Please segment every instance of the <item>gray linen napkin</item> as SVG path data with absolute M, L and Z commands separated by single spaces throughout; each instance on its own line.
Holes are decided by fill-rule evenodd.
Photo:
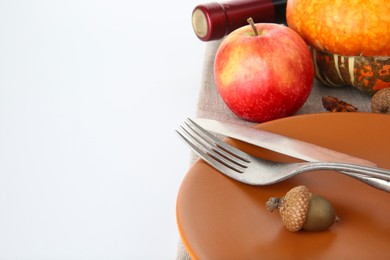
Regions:
M 206 44 L 205 58 L 203 66 L 202 77 L 197 107 L 197 117 L 213 119 L 246 125 L 253 125 L 254 123 L 242 120 L 232 113 L 220 97 L 215 84 L 213 71 L 215 54 L 221 41 L 213 41 Z M 357 107 L 360 112 L 371 112 L 371 98 L 366 94 L 352 87 L 333 88 L 328 87 L 315 80 L 311 94 L 306 102 L 303 106 L 295 115 L 327 112 L 322 105 L 321 97 L 326 96 L 333 96 L 345 101 Z M 187 260 L 191 259 L 181 241 L 180 240 L 177 250 L 177 260 Z M 194 155 L 192 155 L 191 164 L 198 158 Z

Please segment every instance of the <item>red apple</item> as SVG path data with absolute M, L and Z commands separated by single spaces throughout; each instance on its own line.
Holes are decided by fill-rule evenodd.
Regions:
M 309 49 L 303 39 L 293 30 L 283 25 L 267 23 L 259 23 L 242 27 L 229 34 L 221 43 L 217 51 L 214 66 L 214 76 L 220 95 L 231 111 L 241 118 L 252 122 L 262 122 L 292 115 L 305 103 L 311 91 L 314 78 L 314 68 Z

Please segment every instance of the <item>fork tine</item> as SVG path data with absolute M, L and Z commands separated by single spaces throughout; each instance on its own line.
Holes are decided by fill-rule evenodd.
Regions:
M 203 159 L 209 164 L 216 169 L 221 172 L 227 174 L 228 174 L 229 171 L 231 175 L 236 174 L 237 174 L 237 171 L 233 170 L 232 168 L 228 168 L 226 165 L 215 159 L 211 156 L 209 155 L 201 149 L 196 145 L 194 143 L 190 138 L 187 138 L 188 135 L 178 130 L 175 130 L 178 134 L 185 142 L 188 145 Z
M 246 167 L 242 162 L 232 160 L 230 154 L 223 154 L 222 152 L 216 151 L 217 148 L 202 137 L 197 134 L 199 133 L 194 132 L 193 129 L 186 124 L 187 127 L 181 126 L 181 133 L 177 131 L 182 138 L 197 152 L 199 156 L 200 156 L 207 161 L 210 160 L 214 161 L 214 164 L 219 163 L 221 166 L 217 169 L 220 170 L 224 166 L 229 168 L 233 170 L 237 173 L 243 173 Z
M 206 138 L 210 140 L 215 143 L 216 146 L 222 149 L 235 157 L 240 159 L 241 160 L 247 162 L 245 163 L 250 163 L 251 161 L 248 155 L 240 150 L 222 141 L 210 133 L 199 125 L 189 118 L 187 119 L 189 123 L 185 123 L 190 126 L 192 130 L 205 139 Z
M 247 168 L 248 161 L 242 159 L 242 158 L 238 157 L 230 152 L 226 151 L 226 149 L 223 149 L 218 143 L 223 142 L 221 141 L 209 138 L 193 126 L 186 122 L 185 124 L 187 127 L 188 131 L 190 131 L 193 133 L 191 135 L 198 140 L 201 145 L 209 152 L 214 156 L 217 156 L 219 160 L 220 158 L 226 165 L 227 163 L 229 167 L 233 167 L 235 168 L 231 163 L 238 166 L 241 169 L 240 172 L 244 172 L 242 168 Z

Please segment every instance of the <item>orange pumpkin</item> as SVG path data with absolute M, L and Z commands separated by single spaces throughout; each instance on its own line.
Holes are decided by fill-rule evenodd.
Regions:
M 329 86 L 338 86 L 351 85 L 369 94 L 373 94 L 380 89 L 390 87 L 390 1 L 368 0 L 287 0 L 286 17 L 288 26 L 298 32 L 301 36 L 312 48 L 312 55 L 316 70 L 316 76 L 320 81 Z
M 319 50 L 322 50 L 341 55 L 350 56 L 390 56 L 390 1 L 378 0 L 287 0 L 286 18 L 288 26 L 295 30 L 312 46 Z

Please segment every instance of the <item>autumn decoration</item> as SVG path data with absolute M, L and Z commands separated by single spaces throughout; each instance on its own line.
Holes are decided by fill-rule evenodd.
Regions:
M 348 85 L 355 87 L 364 92 L 371 95 L 382 89 L 390 87 L 390 1 L 346 0 L 342 1 L 332 0 L 288 0 L 287 5 L 286 16 L 288 26 L 298 32 L 312 49 L 312 55 L 315 66 L 317 78 L 326 85 L 336 87 Z

